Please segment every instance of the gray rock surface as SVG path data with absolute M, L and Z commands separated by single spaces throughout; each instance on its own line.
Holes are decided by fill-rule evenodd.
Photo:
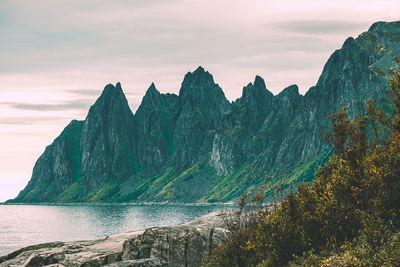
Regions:
M 225 228 L 224 219 L 224 213 L 214 212 L 184 224 L 173 226 L 150 228 L 145 230 L 114 235 L 101 239 L 94 240 L 67 242 L 55 242 L 30 246 L 13 252 L 6 256 L 0 258 L 0 266 L 56 266 L 87 266 L 183 266 L 199 266 L 202 258 L 210 252 L 218 244 L 226 239 L 228 232 Z

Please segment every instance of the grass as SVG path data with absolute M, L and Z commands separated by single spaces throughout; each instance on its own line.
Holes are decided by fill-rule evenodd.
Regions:
M 56 199 L 56 202 L 62 203 L 63 202 L 74 202 L 79 201 L 82 199 L 83 195 L 83 177 L 80 177 L 66 190 Z
M 192 174 L 196 172 L 196 169 L 198 169 L 200 164 L 197 162 L 191 167 L 185 170 L 171 181 L 163 187 L 155 197 L 158 198 L 162 198 L 165 200 L 167 200 L 173 198 L 174 194 L 169 191 L 174 191 L 173 186 L 173 184 L 177 182 L 179 180 L 185 178 L 186 175 Z
M 112 196 L 113 196 L 119 188 L 119 182 L 115 180 L 112 180 L 110 179 L 98 190 L 95 192 L 91 192 L 90 195 L 92 195 L 89 199 L 90 202 L 98 202 L 104 200 L 111 200 L 107 197 Z
M 235 197 L 239 197 L 242 193 L 241 189 L 243 181 L 247 180 L 249 175 L 249 170 L 253 167 L 254 163 L 252 164 L 246 163 L 241 165 L 238 169 L 229 175 L 223 177 L 221 181 L 215 185 L 205 197 L 201 199 L 202 201 L 213 202 L 227 201 Z

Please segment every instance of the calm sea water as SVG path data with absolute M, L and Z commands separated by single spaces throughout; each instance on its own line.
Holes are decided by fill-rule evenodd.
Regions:
M 186 222 L 194 219 L 213 211 L 224 209 L 231 209 L 235 207 L 231 206 L 221 205 L 0 205 L 0 256 L 5 255 L 13 251 L 26 246 L 40 243 L 56 241 L 68 241 L 100 238 L 110 235 L 125 232 L 138 230 L 150 227 L 171 225 Z

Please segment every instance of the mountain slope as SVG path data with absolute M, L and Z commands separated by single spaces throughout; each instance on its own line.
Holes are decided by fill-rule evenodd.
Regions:
M 322 139 L 321 131 L 329 130 L 329 115 L 339 110 L 344 102 L 351 117 L 363 111 L 366 102 L 370 97 L 390 108 L 387 79 L 389 67 L 394 66 L 393 55 L 400 55 L 400 22 L 379 22 L 372 25 L 369 30 L 355 39 L 349 37 L 340 49 L 334 52 L 325 65 L 317 84 L 304 95 L 300 95 L 296 85 L 291 85 L 275 96 L 268 91 L 262 78 L 256 75 L 255 81 L 244 87 L 242 96 L 230 104 L 220 87 L 214 81 L 212 75 L 200 67 L 193 72 L 186 74 L 178 95 L 160 93 L 152 83 L 135 115 L 130 110 L 119 83 L 115 86 L 107 85 L 100 97 L 90 109 L 87 118 L 82 122 L 73 121 L 46 150 L 36 163 L 31 180 L 23 191 L 13 201 L 17 202 L 152 201 L 199 202 L 229 201 L 265 182 L 265 177 L 271 177 L 271 185 L 276 186 L 282 182 L 285 190 L 301 181 L 312 181 L 317 167 L 327 159 L 332 149 Z

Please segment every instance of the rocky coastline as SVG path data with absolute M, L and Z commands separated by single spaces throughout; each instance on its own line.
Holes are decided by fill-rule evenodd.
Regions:
M 82 266 L 136 266 L 199 266 L 204 256 L 208 255 L 214 247 L 225 240 L 229 233 L 225 226 L 224 219 L 228 215 L 220 211 L 216 211 L 189 222 L 174 226 L 156 227 L 109 236 L 101 239 L 80 241 L 64 242 L 59 241 L 25 247 L 0 258 L 0 267 L 7 266 L 24 266 L 28 267 L 39 266 L 69 266 L 73 267 Z

